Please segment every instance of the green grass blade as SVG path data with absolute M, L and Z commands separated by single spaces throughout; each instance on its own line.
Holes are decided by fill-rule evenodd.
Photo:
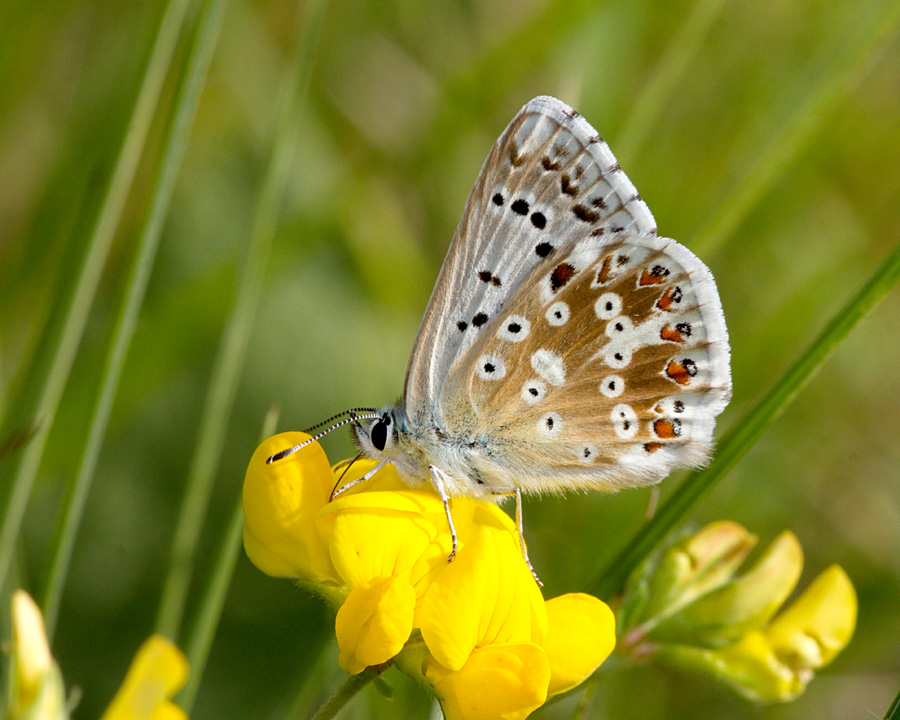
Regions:
M 884 717 L 884 720 L 900 720 L 900 693 L 898 693 Z
M 156 623 L 157 631 L 168 637 L 176 638 L 182 621 L 193 564 L 215 472 L 224 443 L 226 425 L 231 411 L 257 307 L 279 210 L 297 145 L 298 118 L 311 74 L 316 39 L 320 36 L 326 1 L 318 0 L 301 5 L 303 19 L 298 23 L 301 34 L 292 57 L 286 62 L 287 72 L 282 83 L 270 160 L 257 203 L 250 243 L 234 306 L 221 340 L 201 417 L 199 434 L 187 482 L 185 495 L 174 535 L 169 570 L 165 583 Z
M 631 166 L 642 145 L 656 124 L 661 113 L 702 44 L 712 24 L 716 20 L 725 4 L 724 0 L 697 0 L 691 9 L 691 13 L 658 59 L 655 71 L 643 87 L 616 141 L 616 156 L 624 166 Z
M 69 300 L 61 334 L 53 351 L 49 369 L 41 384 L 36 413 L 37 431 L 22 453 L 4 511 L 0 531 L 0 586 L 4 583 L 11 563 L 15 545 L 43 454 L 44 447 L 74 360 L 97 289 L 105 262 L 131 186 L 183 22 L 188 0 L 170 0 L 164 12 L 116 164 L 108 182 L 102 204 L 92 229 L 73 295 Z
M 801 391 L 861 319 L 883 298 L 900 279 L 900 245 L 898 245 L 869 279 L 842 309 L 835 314 L 819 335 L 759 401 L 728 430 L 720 442 L 714 460 L 707 468 L 691 473 L 659 510 L 653 518 L 590 586 L 590 592 L 604 598 L 610 598 L 620 590 L 627 578 L 672 529 L 679 525 L 696 505 L 744 455 Z
M 234 569 L 242 546 L 243 515 L 242 506 L 242 494 L 239 494 L 213 566 L 213 572 L 198 604 L 200 614 L 184 644 L 185 653 L 191 670 L 187 683 L 177 697 L 177 705 L 190 715 L 204 672 Z M 274 434 L 279 412 L 273 409 L 267 415 L 263 424 L 260 441 Z M 221 5 L 223 0 L 215 0 Z
M 194 30 L 195 36 L 186 65 L 186 70 L 174 104 L 151 193 L 149 208 L 140 236 L 137 249 L 102 372 L 101 385 L 90 422 L 87 438 L 74 482 L 68 488 L 54 544 L 49 574 L 44 593 L 43 608 L 48 637 L 52 637 L 58 613 L 62 590 L 68 570 L 75 540 L 96 466 L 125 359 L 132 339 L 157 251 L 164 222 L 168 212 L 177 176 L 186 148 L 188 133 L 194 118 L 202 88 L 217 39 L 224 8 L 224 0 L 212 0 L 206 4 Z
M 877 21 L 839 53 L 821 75 L 821 84 L 810 93 L 783 130 L 773 134 L 771 143 L 757 154 L 744 176 L 718 205 L 688 244 L 699 256 L 707 256 L 721 246 L 739 226 L 766 193 L 819 134 L 838 107 L 857 86 L 877 59 L 894 38 L 900 18 L 900 2 L 893 2 Z

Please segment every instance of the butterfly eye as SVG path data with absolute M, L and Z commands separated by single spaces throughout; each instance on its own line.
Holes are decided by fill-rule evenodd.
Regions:
M 390 416 L 384 415 L 373 424 L 370 434 L 370 439 L 374 447 L 379 451 L 383 451 L 387 443 L 388 431 L 388 427 L 390 424 Z

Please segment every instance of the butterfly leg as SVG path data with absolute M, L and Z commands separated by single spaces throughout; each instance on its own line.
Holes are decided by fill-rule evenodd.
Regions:
M 521 490 L 518 488 L 492 488 L 490 492 L 495 495 L 515 495 L 516 512 L 515 515 L 516 525 L 521 551 L 527 566 L 539 587 L 543 587 L 543 583 L 537 575 L 529 558 L 524 538 L 522 502 L 521 495 Z
M 369 480 L 379 471 L 391 462 L 389 458 L 381 461 L 374 467 L 359 478 L 356 479 L 339 488 L 335 487 L 330 496 L 329 501 L 333 500 L 350 488 L 354 486 Z
M 449 503 L 449 498 L 445 491 L 441 477 L 441 471 L 432 464 L 429 468 L 433 484 L 443 504 L 452 542 L 452 549 L 447 559 L 450 563 L 454 558 L 458 548 L 458 542 L 455 527 L 452 518 Z

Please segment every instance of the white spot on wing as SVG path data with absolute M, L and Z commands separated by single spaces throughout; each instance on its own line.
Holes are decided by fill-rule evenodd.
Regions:
M 523 316 L 519 315 L 511 315 L 506 319 L 496 334 L 502 340 L 509 342 L 520 342 L 528 336 L 531 326 L 530 321 Z
M 570 311 L 569 307 L 565 302 L 559 301 L 549 307 L 545 315 L 547 322 L 552 326 L 560 326 L 566 323 L 569 319 L 570 315 Z
M 593 462 L 597 456 L 598 452 L 596 446 L 592 444 L 584 444 L 577 449 L 576 454 L 579 461 L 585 464 L 589 464 Z
M 542 415 L 537 424 L 538 433 L 546 438 L 554 438 L 561 432 L 563 425 L 561 417 L 558 413 L 550 412 Z
M 615 317 L 608 322 L 604 333 L 611 338 L 623 337 L 632 331 L 634 326 L 630 318 L 623 316 Z
M 604 378 L 600 384 L 600 391 L 605 397 L 612 398 L 618 397 L 624 391 L 625 383 L 622 377 L 617 375 L 611 375 Z
M 622 303 L 620 297 L 616 294 L 611 292 L 602 294 L 595 303 L 594 307 L 598 318 L 602 320 L 609 320 L 620 314 L 622 307 Z
M 619 369 L 627 367 L 631 361 L 631 349 L 623 346 L 608 348 L 604 354 L 604 361 L 610 368 Z
M 616 434 L 623 439 L 630 439 L 634 437 L 638 430 L 638 422 L 636 413 L 630 405 L 626 404 L 617 404 L 612 410 L 610 416 L 615 429 Z
M 501 378 L 505 375 L 506 371 L 505 365 L 502 359 L 495 355 L 489 354 L 485 354 L 478 359 L 476 367 L 476 372 L 479 378 L 483 380 L 497 380 Z
M 525 382 L 522 388 L 521 394 L 523 399 L 529 404 L 535 404 L 542 401 L 546 395 L 546 385 L 542 380 L 532 379 Z
M 536 373 L 550 384 L 560 386 L 564 384 L 565 380 L 565 368 L 561 357 L 557 354 L 545 349 L 539 349 L 531 356 L 531 364 Z

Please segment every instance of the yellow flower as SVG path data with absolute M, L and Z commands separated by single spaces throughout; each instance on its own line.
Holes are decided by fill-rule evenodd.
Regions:
M 728 645 L 738 640 L 750 631 L 763 627 L 788 597 L 798 581 L 802 567 L 802 550 L 794 534 L 786 530 L 769 547 L 760 559 L 745 573 L 735 579 L 728 579 L 717 586 L 710 586 L 707 591 L 658 623 L 647 635 L 654 641 L 664 643 L 685 642 L 695 645 L 715 647 Z
M 548 694 L 552 696 L 575 687 L 588 677 L 613 651 L 615 644 L 615 616 L 607 605 L 595 597 L 581 593 L 560 596 L 547 601 L 545 605 L 548 618 L 548 632 L 543 645 L 551 664 L 551 677 Z
M 391 661 L 408 674 L 431 685 L 440 699 L 447 720 L 523 719 L 551 695 L 574 687 L 596 669 L 610 653 L 616 640 L 612 611 L 597 598 L 570 594 L 545 603 L 522 555 L 514 522 L 497 505 L 456 497 L 451 504 L 459 544 L 455 560 L 448 564 L 451 540 L 443 504 L 427 483 L 417 490 L 405 485 L 391 465 L 328 503 L 328 494 L 337 481 L 347 485 L 374 467 L 372 460 L 357 461 L 348 470 L 332 471 L 315 443 L 295 454 L 298 460 L 275 475 L 264 461 L 274 453 L 302 442 L 307 436 L 297 433 L 270 439 L 255 454 L 245 482 L 244 504 L 257 510 L 244 532 L 250 558 L 266 572 L 320 583 L 314 588 L 337 607 L 336 634 L 340 650 L 339 665 L 350 674 Z M 326 552 L 330 573 L 321 572 Z M 302 516 L 305 528 L 293 521 Z M 295 492 L 298 498 L 280 497 Z M 303 511 L 283 512 L 302 506 Z M 317 556 L 319 571 L 312 568 Z
M 11 716 L 12 720 L 39 718 L 43 720 L 62 720 L 68 717 L 64 687 L 59 669 L 51 655 L 46 636 L 43 619 L 39 609 L 30 596 L 24 590 L 16 590 L 12 597 L 13 638 L 12 659 L 14 664 Z
M 545 702 L 550 675 L 549 659 L 540 647 L 530 643 L 505 645 L 491 645 L 474 650 L 462 667 L 454 672 L 433 664 L 426 675 L 440 697 L 445 720 L 522 720 Z
M 65 691 L 60 672 L 50 653 L 41 613 L 29 595 L 20 589 L 13 595 L 13 644 L 12 655 L 15 666 L 11 720 L 67 720 L 69 716 L 66 706 Z M 187 660 L 173 643 L 155 634 L 147 640 L 138 652 L 122 686 L 101 720 L 186 720 L 186 714 L 168 699 L 183 686 L 188 674 Z
M 168 700 L 185 684 L 188 674 L 187 661 L 179 649 L 170 641 L 158 635 L 152 635 L 140 648 L 134 659 L 123 683 L 101 720 L 186 720 L 186 713 Z
M 302 433 L 284 433 L 265 440 L 255 452 L 248 466 L 243 489 L 244 528 L 243 535 L 245 550 L 253 563 L 264 572 L 274 577 L 286 577 L 323 583 L 340 582 L 330 562 L 326 544 L 320 540 L 314 524 L 314 516 L 328 501 L 334 481 L 323 450 L 317 442 L 273 464 L 266 464 L 266 459 L 276 453 L 304 441 L 308 436 Z
M 739 577 L 731 577 L 756 539 L 735 523 L 715 523 L 667 551 L 637 596 L 653 588 L 667 601 L 645 597 L 642 608 L 632 611 L 623 646 L 637 656 L 652 656 L 664 662 L 713 677 L 751 701 L 762 703 L 792 700 L 802 693 L 816 671 L 828 664 L 849 643 L 856 625 L 857 602 L 851 581 L 837 565 L 824 571 L 794 603 L 772 618 L 795 586 L 802 568 L 802 552 L 796 538 L 789 532 L 782 533 L 750 570 Z M 692 562 L 684 563 L 681 557 L 689 557 Z

